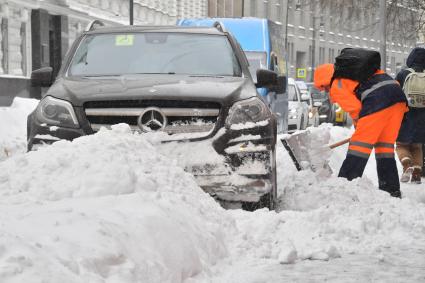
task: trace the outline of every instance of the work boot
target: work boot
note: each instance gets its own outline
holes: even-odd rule
[[[412,162],[410,158],[406,157],[404,158],[403,158],[401,162],[403,167],[403,172],[399,182],[401,182],[405,183],[410,181],[414,169],[412,166]]]
[[[397,169],[396,162],[394,158],[376,158],[377,166],[377,171],[378,175],[379,189],[388,192],[391,196],[401,198],[400,186]]]
[[[414,166],[416,167],[413,168],[413,172],[411,178],[411,182],[417,184],[421,184],[421,181],[422,171],[421,167]]]
[[[398,191],[394,191],[389,194],[393,197],[402,198],[402,195],[400,190],[396,190]]]

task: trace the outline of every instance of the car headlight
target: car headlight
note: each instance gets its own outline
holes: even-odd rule
[[[36,110],[36,117],[39,122],[51,125],[66,127],[74,128],[78,128],[79,124],[76,115],[72,106],[70,103],[64,100],[57,99],[47,95],[44,99],[42,99]]]
[[[236,124],[241,124],[249,122],[254,122],[254,123],[266,120],[270,118],[270,112],[268,108],[262,100],[256,97],[236,102],[229,111],[229,114],[226,120],[226,125],[231,126],[229,125]]]

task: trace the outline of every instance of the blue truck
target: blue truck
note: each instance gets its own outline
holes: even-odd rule
[[[281,24],[266,19],[254,18],[202,18],[200,19],[181,19],[177,21],[177,25],[182,26],[214,26],[214,24],[219,23],[229,32],[232,34],[239,43],[247,58],[250,66],[249,67],[252,78],[256,83],[256,69],[268,69],[277,72],[280,80],[284,80],[287,86],[287,63],[284,42],[284,32]],[[276,93],[267,89],[259,88],[258,92],[277,117],[278,123],[278,132],[286,132],[288,128],[288,106],[287,91],[280,93]]]

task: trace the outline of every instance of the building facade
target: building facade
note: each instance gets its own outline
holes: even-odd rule
[[[287,34],[284,39],[287,43],[288,73],[290,77],[311,81],[313,70],[317,65],[324,63],[333,63],[335,57],[345,47],[360,47],[379,51],[380,37],[377,24],[373,24],[380,15],[377,9],[358,11],[358,16],[347,21],[348,15],[355,7],[345,6],[337,13],[331,11],[331,7],[321,7],[319,1],[315,0],[308,1],[292,0],[244,0],[244,16],[267,18],[287,25]],[[415,45],[415,40],[407,41],[387,41],[387,72],[394,76],[404,64],[408,54]],[[303,77],[297,77],[298,73]]]
[[[30,87],[29,78],[32,70],[47,66],[53,67],[55,73],[57,73],[66,52],[76,38],[92,20],[100,20],[108,24],[129,24],[129,0],[0,0],[0,105],[9,105],[15,96],[40,98],[40,89]],[[134,0],[134,24],[147,25],[174,25],[178,18],[189,17],[206,17],[208,13],[208,0]]]

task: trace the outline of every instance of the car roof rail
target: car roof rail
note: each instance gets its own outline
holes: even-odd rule
[[[105,25],[102,21],[98,20],[94,20],[90,22],[85,29],[86,32],[91,31],[95,29],[100,26],[105,26]]]
[[[214,22],[213,27],[214,27],[220,31],[224,33],[227,32],[227,31],[223,23],[219,21],[215,21],[217,22]]]

